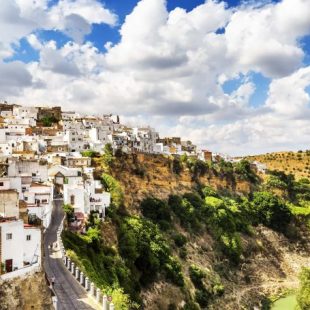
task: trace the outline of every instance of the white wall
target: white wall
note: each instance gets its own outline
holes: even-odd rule
[[[31,227],[25,227],[24,230],[24,254],[23,256],[24,262],[31,264],[36,263],[38,262],[40,265],[41,261],[41,232],[39,228]],[[27,236],[30,236],[30,240],[27,240]]]
[[[15,221],[0,223],[1,231],[1,237],[2,263],[5,263],[6,260],[11,259],[13,260],[13,269],[19,269],[23,267],[23,253],[24,249],[23,246],[24,242],[23,221],[19,220]],[[12,234],[12,239],[7,240],[7,234]]]
[[[0,191],[0,216],[5,217],[12,217],[19,218],[19,195],[16,190],[8,189],[10,190],[4,190]]]
[[[83,185],[76,185],[64,184],[63,193],[64,204],[69,204],[73,206],[74,208],[74,212],[81,212],[85,213],[85,198],[84,200],[85,191]],[[74,196],[74,204],[71,203],[71,196]]]

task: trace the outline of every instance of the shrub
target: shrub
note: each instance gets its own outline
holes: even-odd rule
[[[69,222],[74,221],[74,208],[69,204],[64,204],[63,207],[63,209],[67,217],[67,221]]]
[[[286,204],[279,198],[271,193],[267,192],[255,192],[253,200],[253,208],[256,213],[257,218],[258,222],[263,224],[269,227],[280,231],[284,231],[287,225],[291,219],[291,214],[290,210]]]
[[[238,264],[240,260],[240,256],[242,253],[242,248],[239,234],[238,233],[230,234],[226,234],[228,233],[221,235],[220,240],[222,249],[224,254],[229,257],[229,258],[233,263]]]
[[[201,160],[195,158],[191,158],[187,160],[187,165],[190,170],[192,173],[193,179],[196,180],[200,177],[205,175],[208,171],[209,167],[207,163]]]
[[[102,156],[102,161],[105,167],[106,168],[111,167],[112,164],[114,159],[113,153],[113,149],[111,144],[109,143],[104,146],[104,154]]]
[[[297,301],[299,306],[301,310],[305,310],[310,309],[310,268],[307,268],[303,267],[299,277],[300,281],[300,288],[297,295]]]
[[[199,213],[199,210],[196,210],[195,208],[188,199],[179,197],[180,196],[171,195],[169,198],[168,203],[170,207],[171,207],[173,211],[178,217],[182,226],[187,229],[197,231],[201,226],[199,222],[197,214]]]
[[[41,119],[41,120],[43,124],[44,127],[48,127],[53,126],[51,125],[58,122],[58,119],[53,115],[47,115],[45,116]]]
[[[204,197],[219,197],[218,193],[213,188],[209,186],[207,186],[202,189],[202,193]]]
[[[191,281],[192,281],[196,288],[202,288],[204,287],[203,282],[203,280],[206,276],[206,272],[202,269],[199,267],[195,265],[191,265],[189,268],[189,273]]]
[[[183,284],[183,279],[180,265],[171,255],[168,243],[164,239],[157,226],[147,220],[136,217],[127,217],[121,225],[119,235],[119,247],[121,255],[123,256],[129,268],[137,275],[136,269],[138,269],[140,277],[137,279],[142,285],[146,285],[152,282],[163,269],[166,273],[167,278],[176,284],[182,286]]]
[[[173,173],[177,174],[178,176],[182,171],[182,166],[181,162],[178,158],[174,158],[172,162],[172,169]]]
[[[198,289],[195,294],[195,299],[200,306],[204,308],[206,308],[208,305],[210,298],[211,297],[209,292],[207,290],[203,289],[204,290]]]
[[[160,226],[164,226],[163,228],[165,228],[165,224],[167,222],[171,222],[171,218],[170,211],[169,207],[166,202],[163,201],[156,198],[155,198],[150,197],[143,200],[140,205],[142,212],[143,215],[148,218],[157,223],[159,223]]]
[[[179,247],[181,247],[185,245],[187,241],[187,239],[183,234],[175,233],[172,237],[174,241],[176,246]]]
[[[83,157],[89,157],[91,158],[96,157],[100,154],[98,152],[91,150],[84,150],[86,151],[82,151],[81,154]]]
[[[258,179],[257,175],[255,173],[251,168],[251,165],[249,161],[245,160],[242,160],[236,164],[235,167],[235,173],[242,179],[248,181],[252,183],[257,183]]]
[[[179,262],[174,258],[170,256],[168,261],[165,266],[166,273],[167,279],[171,280],[173,283],[181,287],[184,286],[184,280],[183,275],[181,270],[181,266]]]
[[[102,175],[102,182],[106,188],[107,188],[111,195],[111,200],[113,204],[116,208],[118,208],[123,205],[124,200],[124,196],[123,191],[118,181],[110,175],[105,173],[103,174]]]

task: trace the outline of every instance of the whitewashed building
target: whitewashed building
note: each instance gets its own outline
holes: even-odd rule
[[[36,218],[41,220],[44,227],[47,228],[50,224],[51,220],[52,208],[53,190],[53,186],[46,185],[37,183],[31,183],[31,184],[27,191],[24,192],[24,199],[27,204],[28,216],[30,221]]]
[[[22,220],[6,219],[1,218],[0,221],[0,251],[1,273],[7,273],[17,271],[33,264],[41,265],[41,232],[40,228],[24,224]]]

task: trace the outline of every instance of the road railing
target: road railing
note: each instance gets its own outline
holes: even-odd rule
[[[101,309],[106,310],[114,310],[115,308],[111,298],[107,296],[102,293],[101,289],[97,288],[94,283],[90,281],[89,277],[81,271],[79,267],[75,265],[75,264],[66,254],[66,253],[61,236],[64,226],[65,216],[62,220],[60,225],[57,231],[57,241],[60,251],[63,263],[73,276],[76,280],[88,293],[96,302]]]

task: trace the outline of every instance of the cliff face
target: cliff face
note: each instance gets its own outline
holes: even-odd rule
[[[199,174],[194,177],[192,171],[183,163],[179,173],[174,172],[174,165],[172,159],[160,155],[132,154],[123,157],[115,161],[112,166],[110,173],[118,180],[123,188],[125,196],[125,203],[126,207],[133,211],[140,201],[149,196],[153,196],[163,200],[167,199],[169,195],[174,194],[182,195],[182,194],[196,190],[199,185],[207,186],[208,185],[217,190],[228,191],[238,193],[248,194],[252,189],[252,185],[248,182],[240,180],[233,180],[227,176],[217,174],[211,169],[202,174]]]
[[[54,309],[52,303],[51,294],[45,280],[44,273],[36,273],[36,274],[28,276],[24,278],[19,278],[13,279],[8,281],[0,282],[0,305],[1,310],[14,310],[18,309],[27,310],[50,310]]]
[[[219,279],[225,289],[222,296],[211,299],[207,309],[251,309],[255,306],[262,308],[262,300],[267,296],[279,293],[283,289],[298,287],[298,276],[301,266],[310,266],[309,232],[305,229],[299,231],[294,242],[283,235],[263,226],[254,227],[250,235],[240,234],[243,251],[241,262],[238,266],[232,266],[229,261],[218,254],[218,246],[210,230],[198,235],[194,235],[187,232],[175,223],[175,230],[185,236],[188,241],[184,247],[187,254],[186,259],[182,258],[179,249],[172,247],[173,254],[178,257],[182,263],[182,272],[185,277],[186,285],[191,296],[195,296],[195,288],[190,280],[189,272],[190,266],[195,265],[207,270],[208,274],[206,285],[214,286],[215,279]],[[204,186],[209,185],[216,190],[224,192],[248,194],[253,191],[253,185],[248,182],[220,174],[211,169],[202,174],[193,177],[193,173],[185,164],[176,174],[172,159],[160,156],[137,154],[120,158],[113,162],[110,173],[122,186],[125,197],[125,206],[128,213],[132,215],[140,215],[139,203],[145,198],[151,196],[165,200],[172,194],[180,195],[196,190],[200,185]],[[159,279],[150,286],[143,289],[140,296],[145,308],[149,310],[182,309],[186,299],[184,290],[162,279]],[[105,244],[112,246],[117,244],[117,228],[108,221],[103,226],[102,233]],[[167,239],[172,243],[171,236],[166,235]],[[98,169],[98,175],[102,171]]]

